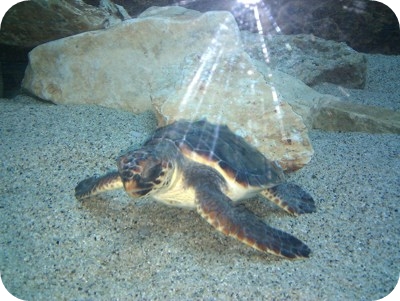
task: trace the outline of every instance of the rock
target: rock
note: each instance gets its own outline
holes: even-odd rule
[[[276,35],[265,37],[261,43],[259,34],[246,31],[242,31],[241,35],[246,52],[255,60],[266,62],[266,56],[262,51],[263,47],[262,42],[265,42],[265,47],[268,53],[268,64],[271,69],[275,69],[294,76],[308,85],[312,86],[322,82],[328,82],[340,85],[349,88],[360,88],[364,87],[366,79],[367,62],[364,55],[353,50],[344,43],[340,43],[322,39],[309,35],[302,34],[296,35]]]
[[[7,11],[1,24],[0,39],[0,44],[24,47],[33,47],[46,42],[68,36],[83,32],[105,28],[118,23],[129,17],[129,16],[122,6],[116,5],[109,0],[101,0],[99,7],[92,6],[87,4],[81,0],[31,0],[21,2],[15,5]]]
[[[33,0],[21,2],[15,5],[8,10],[1,23],[0,40],[0,62],[3,67],[3,81],[4,97],[12,97],[20,89],[21,83],[28,60],[28,52],[34,47],[45,42],[76,34],[81,32],[99,29],[109,26],[129,17],[123,7],[115,4],[109,0],[95,0],[97,7],[89,5],[81,0]]]
[[[157,6],[153,6],[143,11],[140,15],[139,13],[138,18],[160,17],[171,17],[184,18],[186,15],[188,18],[197,17],[201,15],[200,11],[188,9],[178,6],[174,7],[168,6],[159,7]]]
[[[125,21],[105,30],[84,33],[41,45],[32,50],[29,56],[30,60],[23,82],[23,87],[37,96],[57,103],[70,104],[92,103],[127,110],[136,113],[151,109],[157,112],[161,124],[168,123],[180,118],[195,119],[206,117],[211,122],[224,123],[262,151],[270,160],[277,160],[286,170],[296,170],[308,163],[312,156],[313,150],[307,134],[307,130],[300,116],[294,113],[290,106],[277,96],[274,89],[265,82],[264,78],[252,64],[250,57],[243,51],[238,27],[232,15],[227,12],[210,12],[202,14],[177,7],[153,8],[134,19]]]
[[[256,62],[257,69],[263,74],[265,79],[277,92],[281,98],[286,100],[296,113],[300,115],[308,128],[320,129],[330,131],[353,132],[384,133],[400,133],[400,112],[378,107],[353,103],[349,100],[345,101],[337,97],[326,94],[322,94],[309,87],[299,80],[288,74],[275,70],[271,70],[265,63],[261,64]]]
[[[213,10],[223,10],[230,11],[235,17],[240,29],[255,32],[259,31],[258,25],[262,27],[264,34],[273,35],[278,33],[283,35],[304,34],[312,34],[323,39],[344,42],[352,48],[359,52],[367,53],[400,54],[400,40],[399,21],[394,12],[384,4],[379,1],[355,0],[325,1],[317,0],[241,1],[223,0],[202,0],[200,1],[179,1],[180,5],[203,12]],[[131,13],[131,7],[137,8],[144,0],[123,1],[127,10]],[[259,16],[257,21],[252,9],[256,4]],[[395,7],[394,0],[391,8]]]
[[[400,134],[400,112],[390,110],[383,108],[362,105],[341,101],[322,99],[317,110],[313,117],[313,127],[319,129],[334,131],[350,132],[355,131],[359,132],[378,133],[393,133]]]
[[[207,64],[200,60],[198,68],[194,68],[191,74],[186,77],[175,94],[161,99],[153,99],[153,103],[159,117],[160,124],[170,123],[176,120],[190,116],[191,119],[207,118],[210,122],[226,124],[235,132],[262,151],[269,159],[278,161],[285,170],[296,170],[308,163],[313,153],[312,147],[307,134],[307,130],[300,116],[294,113],[291,107],[285,102],[276,97],[275,92],[263,79],[251,64],[249,59],[244,53],[226,53],[226,57],[220,57],[219,70],[213,74],[213,64],[216,58]],[[202,68],[205,75],[210,75],[212,79],[198,77],[197,70]]]
[[[332,1],[310,0],[282,0],[280,1],[269,1],[270,16],[279,26],[284,35],[304,33],[311,34],[327,40],[332,40],[344,42],[359,52],[373,53],[400,54],[400,40],[399,21],[394,12],[384,4],[379,1],[360,1],[348,0]]]

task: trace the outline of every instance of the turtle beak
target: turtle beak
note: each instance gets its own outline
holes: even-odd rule
[[[151,191],[153,186],[152,183],[148,183],[144,184],[140,181],[140,176],[136,175],[132,179],[128,180],[123,179],[123,183],[125,191],[131,196],[134,197],[138,197],[143,196],[147,194]]]

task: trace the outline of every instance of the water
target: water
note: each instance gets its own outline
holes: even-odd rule
[[[153,112],[133,112],[125,109],[93,104],[54,104],[22,94],[0,100],[0,232],[0,268],[3,284],[12,294],[24,300],[66,299],[71,300],[154,300],[158,299],[261,300],[314,300],[376,300],[389,294],[399,280],[399,259],[400,142],[399,133],[399,55],[372,54],[353,50],[346,52],[343,44],[322,42],[310,35],[293,36],[285,40],[286,31],[295,29],[302,19],[307,29],[312,25],[306,17],[323,9],[296,10],[285,0],[278,15],[276,3],[237,4],[232,11],[241,30],[239,34],[253,37],[244,46],[246,53],[235,56],[241,64],[226,63],[223,43],[210,44],[209,52],[182,58],[171,53],[153,52],[180,62],[179,68],[162,69],[148,64],[149,71],[158,82],[139,85],[132,93],[154,103],[179,95],[175,107],[190,120],[195,111],[187,109],[192,105],[212,119],[226,123],[233,128],[246,113],[245,106],[232,109],[246,95],[257,95],[250,105],[256,109],[244,124],[250,127],[238,127],[236,133],[265,146],[270,129],[254,131],[259,121],[255,116],[263,115],[269,108],[261,91],[274,93],[271,99],[280,118],[270,126],[276,126],[279,139],[267,140],[272,145],[283,137],[288,148],[301,140],[282,116],[289,105],[300,114],[314,153],[306,164],[295,172],[288,172],[288,180],[306,189],[315,199],[317,212],[294,217],[258,196],[242,204],[270,225],[294,235],[306,243],[312,251],[309,259],[289,260],[256,251],[216,231],[197,212],[163,205],[150,198],[131,199],[124,191],[111,191],[80,203],[74,196],[74,188],[79,181],[94,174],[103,174],[117,167],[115,159],[123,152],[140,147],[160,123],[168,121]],[[335,81],[304,84],[301,80],[333,63],[336,68],[349,57],[335,57],[335,53],[351,53],[365,61],[365,83],[357,87],[344,85],[360,81],[332,77]],[[125,86],[112,90],[113,80],[109,80],[93,86],[92,99],[105,87],[117,96]],[[346,3],[345,12],[361,16],[366,7],[359,1]],[[122,43],[110,55],[112,62],[104,74],[110,76],[113,66],[117,66]],[[124,61],[120,73],[125,77],[130,76],[130,62]],[[206,10],[210,1],[185,3]],[[101,78],[101,68],[87,79],[94,83]],[[83,90],[64,91],[82,100]],[[320,59],[313,69],[305,70],[312,58]],[[242,89],[243,93],[226,96],[233,89]],[[177,30],[166,36],[178,40]],[[220,1],[219,6],[231,5],[233,1]],[[224,95],[210,101],[207,95]],[[175,78],[181,79],[171,86],[167,83]],[[65,59],[57,70],[68,66]],[[203,66],[203,69],[191,69],[187,66]],[[265,156],[277,155],[265,149]],[[231,76],[239,69],[241,77]],[[184,53],[176,44],[176,53]],[[283,22],[289,15],[298,16]],[[137,82],[146,78],[143,73]],[[206,36],[199,32],[197,38]]]

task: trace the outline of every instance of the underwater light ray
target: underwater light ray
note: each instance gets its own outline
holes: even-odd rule
[[[201,59],[201,63],[186,90],[186,91],[185,95],[184,95],[180,104],[179,109],[180,111],[184,110],[182,108],[186,106],[190,99],[193,98],[194,92],[196,87],[199,87],[200,79],[204,69],[205,68],[206,60],[203,60],[204,54],[203,55]]]
[[[214,136],[212,144],[212,152],[210,152],[209,157],[210,161],[212,158],[213,154],[216,147],[216,144],[219,137],[219,131],[220,127],[219,122],[218,122],[215,128],[214,132]]]
[[[204,98],[220,63],[223,52],[223,46],[218,43],[219,38],[221,31],[226,29],[226,26],[224,24],[220,24],[219,28],[216,33],[216,36],[212,40],[210,44],[201,56],[200,60],[200,64],[189,84],[179,106],[179,111],[182,112],[189,102],[193,101],[194,98],[199,95],[197,104],[195,110],[194,116],[196,116],[200,109],[203,103]]]
[[[201,105],[202,105],[204,97],[209,86],[216,71],[220,61],[220,57],[222,56],[222,49],[219,49],[217,54],[215,49],[212,49],[212,47],[208,47],[207,51],[202,55],[201,59],[201,63],[187,88],[182,100],[180,103],[179,109],[182,113],[184,107],[192,100],[202,91],[198,102],[196,108],[195,117],[197,114]],[[210,65],[211,60],[213,62],[211,66]]]
[[[200,64],[191,80],[179,105],[179,112],[182,113],[185,107],[198,96],[197,102],[194,113],[190,119],[194,119],[198,118],[198,113],[205,97],[208,89],[220,64],[223,53],[223,46],[218,41],[220,35],[222,30],[226,30],[226,26],[224,24],[220,24],[219,28],[216,33],[215,37],[212,39],[210,44],[201,56],[200,60]],[[219,112],[218,117],[218,124],[220,121],[222,112]],[[187,131],[184,135],[184,139],[186,139]]]
[[[242,0],[241,3],[248,2],[252,2],[249,8],[252,9],[256,23],[258,36],[265,62],[268,64],[270,63],[270,58],[268,48],[265,39],[264,31],[262,25],[260,12],[257,4],[261,1],[248,1]],[[279,127],[282,139],[285,139],[286,136],[285,129],[283,122],[283,115],[282,111],[280,107],[280,102],[277,91],[272,83],[272,74],[269,74],[270,81],[271,85],[271,92],[275,110],[279,124]],[[272,24],[277,32],[281,32],[279,27],[273,20]]]
[[[254,5],[262,1],[260,0],[237,0],[238,3],[241,3],[245,5]]]
[[[255,19],[260,42],[261,44],[262,50],[266,63],[268,63],[270,62],[269,55],[265,40],[264,35],[264,34],[260,18],[260,14],[257,5],[254,5],[254,7],[252,7]]]
[[[213,59],[214,59],[214,62],[209,69],[206,70],[205,73],[207,76],[203,84],[200,83],[199,87],[196,91],[204,90],[203,91],[201,96],[196,106],[195,115],[196,116],[199,111],[202,104],[203,104],[203,100],[207,92],[207,90],[212,81],[212,77],[213,78],[219,64],[221,55],[222,55],[222,49],[220,49]],[[195,93],[199,94],[199,91]],[[201,90],[200,87],[202,88]]]

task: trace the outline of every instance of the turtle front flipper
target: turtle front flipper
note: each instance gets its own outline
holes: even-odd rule
[[[261,194],[289,213],[297,215],[314,212],[316,209],[315,203],[313,199],[310,194],[305,191],[297,185],[292,183],[283,183],[268,189],[261,192]]]
[[[82,181],[76,186],[75,191],[75,197],[79,200],[101,193],[105,191],[123,188],[123,183],[121,177],[117,171],[113,171],[99,177],[94,176],[86,179]]]
[[[217,188],[209,185],[201,185],[196,188],[197,206],[198,213],[210,223],[214,227],[226,235],[231,236],[248,245],[258,250],[289,258],[307,257],[311,251],[303,242],[291,235],[282,231],[273,228],[264,223],[261,219],[245,208],[234,206],[232,201]]]

